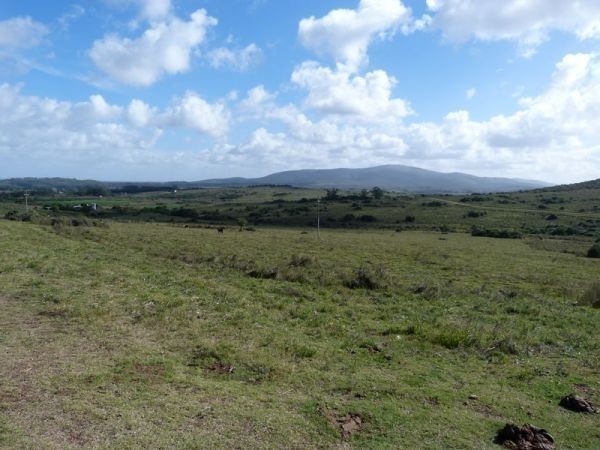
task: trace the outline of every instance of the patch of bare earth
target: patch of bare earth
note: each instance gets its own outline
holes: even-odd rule
[[[99,352],[90,347],[83,336],[78,340],[66,339],[63,328],[64,318],[60,315],[35,314],[18,300],[0,296],[0,327],[2,334],[0,341],[0,353],[2,360],[0,367],[0,414],[7,424],[9,429],[16,433],[24,446],[34,448],[56,449],[93,447],[96,443],[94,437],[88,430],[96,428],[93,419],[69,409],[69,402],[76,395],[76,391],[61,383],[61,379],[73,371],[85,369],[88,355]]]
[[[344,415],[340,415],[335,412],[325,408],[320,408],[320,412],[332,426],[339,430],[342,440],[347,440],[351,435],[360,431],[364,424],[362,417],[360,415],[351,413]]]

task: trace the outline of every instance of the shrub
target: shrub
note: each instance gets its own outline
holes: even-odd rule
[[[473,227],[471,231],[471,235],[475,237],[486,237],[504,239],[520,239],[522,235],[518,232],[513,230],[498,230],[484,229],[476,227]]]
[[[291,260],[290,258],[289,266],[294,267],[306,267],[313,264],[315,262],[313,257],[305,255],[292,255]]]
[[[587,255],[590,258],[600,258],[600,244],[598,243],[596,243],[588,250]]]
[[[584,305],[591,306],[595,308],[600,308],[600,281],[595,281],[588,287],[580,297],[579,304]]]
[[[372,290],[380,288],[384,285],[384,274],[382,268],[375,270],[364,267],[360,267],[354,271],[354,275],[343,284],[350,289],[365,289]]]
[[[431,202],[426,202],[422,203],[422,206],[429,207],[441,207],[445,205],[442,202],[438,201],[429,201]]]
[[[416,219],[414,216],[407,215],[404,220],[407,223],[414,223]]]
[[[248,272],[247,275],[252,278],[263,279],[273,279],[277,278],[278,272],[277,268],[258,268]]]
[[[442,293],[442,289],[440,285],[436,283],[423,282],[413,287],[413,292],[428,300],[435,300],[440,298]]]
[[[450,328],[443,328],[429,338],[432,343],[440,345],[449,349],[455,349],[461,347],[469,347],[475,344],[476,340],[470,332],[469,330],[460,328],[448,327]]]
[[[18,212],[13,210],[6,213],[4,217],[5,219],[13,221],[20,220]]]
[[[478,211],[471,210],[467,212],[465,216],[467,218],[478,218],[487,215],[487,212],[483,211],[482,212]]]
[[[374,217],[375,216],[370,215],[362,215],[357,219],[363,222],[374,222],[378,220]]]

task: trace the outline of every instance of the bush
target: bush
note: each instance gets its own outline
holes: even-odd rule
[[[407,215],[404,220],[407,223],[414,223],[416,219],[414,216]]]
[[[464,217],[467,218],[478,218],[487,215],[487,212],[484,211],[482,212],[471,210],[469,211],[468,211]]]
[[[278,274],[278,268],[258,268],[247,272],[247,275],[252,278],[263,279],[276,279]]]
[[[475,237],[486,237],[504,239],[520,239],[522,235],[518,232],[513,230],[498,230],[484,229],[476,227],[473,227],[471,231],[471,235]]]
[[[444,327],[430,338],[431,343],[437,344],[449,349],[455,349],[461,347],[469,347],[474,345],[478,342],[468,329],[449,327]]]
[[[422,206],[429,207],[441,207],[445,205],[442,202],[438,201],[429,201],[431,202],[426,202],[422,203]]]
[[[289,266],[294,267],[306,267],[312,265],[315,261],[313,257],[305,255],[292,255],[291,260],[290,258]]]
[[[588,250],[587,255],[590,258],[600,258],[600,244],[596,243],[598,244],[595,244]]]
[[[600,308],[600,281],[595,281],[590,285],[582,295],[579,300],[579,304],[589,306],[596,308]]]
[[[354,273],[352,277],[344,282],[345,286],[351,289],[365,289],[372,290],[380,288],[384,285],[384,273],[382,269],[375,270],[364,267],[360,267],[354,271]]]
[[[364,222],[373,222],[377,221],[376,217],[375,217],[371,215],[363,215],[359,217],[358,220]]]

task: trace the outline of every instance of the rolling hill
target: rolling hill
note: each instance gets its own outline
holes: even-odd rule
[[[493,178],[479,177],[462,173],[444,173],[401,165],[384,165],[375,167],[354,169],[343,168],[284,171],[257,178],[235,178],[213,179],[190,182],[186,181],[158,182],[102,182],[94,180],[82,180],[59,178],[14,178],[0,181],[0,190],[51,189],[75,191],[92,187],[103,187],[110,190],[138,187],[142,190],[148,190],[166,188],[239,187],[258,185],[283,185],[306,188],[328,188],[355,189],[370,188],[377,186],[387,190],[414,193],[442,193],[505,192],[543,188],[551,186],[551,184],[539,181],[507,178]]]
[[[389,190],[417,193],[460,193],[483,192],[505,192],[532,189],[550,186],[550,184],[539,181],[504,178],[488,178],[459,173],[443,173],[402,165],[385,165],[376,167],[357,169],[348,169],[298,170],[275,173],[264,177],[251,179],[239,178],[205,180],[196,183],[201,186],[223,187],[232,186],[261,185],[289,185],[299,187],[356,189],[377,186]]]

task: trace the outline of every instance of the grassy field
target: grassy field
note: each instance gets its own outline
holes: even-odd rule
[[[599,416],[573,413],[558,407],[559,398],[574,391],[600,404],[600,309],[582,303],[582,297],[600,277],[600,260],[582,257],[590,239],[557,238],[489,239],[462,233],[380,230],[324,230],[320,236],[298,229],[259,228],[253,232],[227,228],[223,234],[198,225],[111,222],[97,227],[42,226],[20,222],[0,221],[0,448],[240,448],[377,448],[438,449],[497,448],[492,439],[505,422],[532,423],[548,430],[556,439],[558,448],[596,449],[600,446]],[[452,205],[432,208],[465,208]]]
[[[77,216],[122,221],[209,224],[234,226],[240,221],[250,226],[312,227],[316,225],[317,199],[321,199],[321,223],[323,227],[341,229],[443,230],[469,232],[473,227],[494,230],[508,230],[527,235],[583,236],[596,239],[600,238],[600,190],[584,186],[579,189],[529,191],[503,194],[449,195],[436,196],[408,195],[390,192],[377,199],[368,192],[340,192],[334,197],[327,196],[326,190],[265,186],[260,187],[199,189],[92,197],[78,196],[72,194],[32,195],[29,202],[38,213],[55,216]],[[0,196],[0,216],[12,210],[24,211],[23,196],[18,191]],[[74,205],[97,203],[97,211],[73,211]]]

